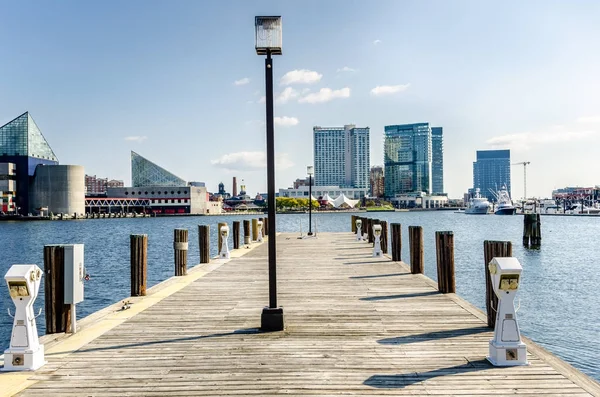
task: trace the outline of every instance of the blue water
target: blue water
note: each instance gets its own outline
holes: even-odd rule
[[[436,280],[434,231],[454,231],[457,293],[478,307],[484,309],[485,299],[483,240],[504,240],[513,242],[513,255],[519,259],[524,269],[522,284],[516,300],[521,306],[518,315],[522,333],[595,379],[600,380],[600,348],[596,342],[600,339],[600,298],[597,290],[600,285],[600,273],[597,269],[600,256],[600,217],[542,217],[542,247],[538,250],[525,249],[521,243],[523,218],[519,216],[474,216],[445,212],[405,212],[368,214],[379,219],[402,224],[403,234],[402,258],[408,261],[408,225],[423,226],[425,245],[425,274]],[[77,316],[82,318],[106,306],[129,296],[129,235],[145,233],[149,236],[148,261],[148,287],[173,275],[173,228],[188,228],[190,240],[188,266],[199,263],[197,225],[211,224],[211,255],[216,255],[216,223],[252,218],[241,216],[220,216],[216,217],[201,217],[118,219],[42,222],[0,222],[0,275],[4,275],[12,263],[34,263],[43,268],[43,248],[45,244],[85,243],[85,264],[92,278],[85,286],[85,301],[78,305]],[[313,214],[318,232],[350,231],[350,213],[345,213]],[[0,350],[8,346],[12,321],[6,314],[6,307],[13,307],[5,287],[0,287]],[[277,231],[299,232],[301,224],[305,233],[308,223],[307,215],[277,215]],[[43,307],[43,287],[34,307]],[[43,314],[38,321],[40,335],[44,333]]]

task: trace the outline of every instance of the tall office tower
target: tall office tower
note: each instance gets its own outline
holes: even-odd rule
[[[473,188],[480,188],[480,194],[492,201],[496,200],[493,193],[505,185],[510,195],[511,189],[510,151],[511,150],[484,150],[482,151],[477,151],[477,161],[473,163]]]
[[[431,127],[432,139],[432,192],[435,194],[440,194],[444,193],[443,160],[443,127]]]
[[[428,122],[411,124],[385,126],[384,156],[385,178],[385,197],[393,197],[398,193],[421,192],[432,193],[432,132]]]
[[[370,192],[372,197],[384,197],[384,170],[382,166],[373,166],[370,171]]]
[[[342,127],[323,128],[318,126],[313,128],[314,140],[314,148],[315,186],[332,186],[349,187],[369,189],[370,143],[369,144],[370,131],[369,127],[363,128],[358,128],[354,125],[346,125]]]
[[[234,175],[233,180],[232,197],[236,197],[237,195],[237,179]]]

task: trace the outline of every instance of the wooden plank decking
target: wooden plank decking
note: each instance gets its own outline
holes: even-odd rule
[[[284,234],[278,237],[279,302],[284,307],[286,331],[264,334],[257,332],[262,307],[268,302],[266,244],[223,265],[110,330],[72,354],[47,357],[49,364],[32,375],[33,384],[18,395],[144,396],[289,395],[406,395],[485,396],[489,395],[550,396],[588,396],[596,393],[598,384],[530,344],[530,366],[494,369],[485,360],[491,332],[485,326],[485,317],[455,295],[440,295],[427,278],[409,274],[405,265],[393,262],[386,258],[371,258],[369,244],[356,242],[350,234],[319,234],[318,239],[299,240],[296,235]]]

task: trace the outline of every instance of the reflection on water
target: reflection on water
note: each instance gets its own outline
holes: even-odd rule
[[[524,269],[522,285],[516,301],[520,306],[519,316],[522,333],[600,381],[600,349],[595,341],[600,340],[600,299],[596,291],[600,278],[596,262],[600,255],[600,245],[596,244],[600,231],[600,217],[542,217],[542,247],[538,250],[525,249],[521,243],[522,238],[523,218],[519,216],[472,216],[445,212],[415,212],[375,213],[373,217],[402,224],[403,240],[402,259],[408,259],[408,225],[424,226],[425,274],[436,280],[434,231],[454,231],[456,281],[457,293],[483,310],[485,293],[483,240],[504,240],[513,242],[513,255],[519,259]],[[91,279],[86,285],[85,301],[78,305],[78,317],[83,317],[129,295],[129,234],[145,233],[149,235],[148,262],[148,284],[151,286],[173,275],[173,228],[188,228],[190,241],[188,261],[189,265],[199,263],[197,225],[211,224],[211,255],[216,255],[216,224],[251,218],[239,216],[203,217],[119,219],[54,222],[0,222],[0,274],[4,275],[12,263],[34,263],[43,268],[43,245],[59,243],[85,243],[85,260]],[[350,213],[338,214],[313,214],[317,231],[326,232],[350,231]],[[12,321],[5,313],[7,307],[13,307],[5,287],[0,289],[0,350],[8,346]],[[277,231],[299,232],[301,226],[305,233],[308,225],[308,215],[278,215],[277,220]],[[43,289],[35,307],[43,307]],[[38,322],[41,335],[44,331],[43,315]]]

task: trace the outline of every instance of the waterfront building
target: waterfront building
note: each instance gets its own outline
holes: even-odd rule
[[[321,186],[317,185],[312,188],[312,192],[313,198],[318,199],[327,195],[333,198],[336,198],[343,194],[350,199],[361,199],[368,195],[368,188],[358,188],[334,186]],[[279,189],[278,197],[303,198],[309,198],[309,186],[307,185],[296,188]]]
[[[385,197],[393,197],[399,194],[413,192],[421,192],[432,193],[432,132],[428,122],[411,124],[385,126],[384,149]]]
[[[182,179],[133,151],[131,153],[132,187],[139,187],[155,186],[168,187],[186,186],[187,185],[186,181]]]
[[[4,214],[15,214],[17,210],[15,205],[16,189],[16,168],[14,163],[0,163],[0,211]]]
[[[370,148],[370,127],[359,128],[354,125],[346,125],[342,127],[321,127],[317,126],[313,127],[314,147],[314,186],[329,186],[350,187],[360,189],[369,189]]]
[[[443,127],[431,127],[432,141],[432,190],[434,194],[440,194],[444,193],[443,159],[444,159],[443,152]]]
[[[26,216],[32,209],[30,202],[30,182],[38,165],[58,165],[58,159],[28,111],[0,127],[0,164],[12,164],[13,176],[11,201],[15,211]],[[5,201],[8,203],[8,196]]]
[[[124,187],[124,182],[121,180],[110,180],[107,178],[99,178],[95,175],[85,175],[85,183],[86,193],[91,195],[96,194],[101,194],[106,193],[106,187]]]
[[[75,165],[38,165],[35,170],[30,189],[30,207],[32,213],[37,214],[63,214],[75,217],[85,214],[85,174],[83,166]]]
[[[510,150],[482,150],[476,152],[477,159],[473,164],[473,188],[479,188],[481,196],[487,198],[489,202],[496,201],[494,193],[505,185],[510,195],[511,193],[511,179],[510,156]]]
[[[445,195],[431,195],[424,192],[410,192],[396,195],[396,196],[390,199],[390,201],[395,208],[401,208],[405,209],[414,208],[431,209],[445,207],[448,203],[448,197]]]
[[[371,197],[383,197],[385,192],[384,177],[384,168],[381,166],[375,166],[371,167],[370,174],[370,193]]]

